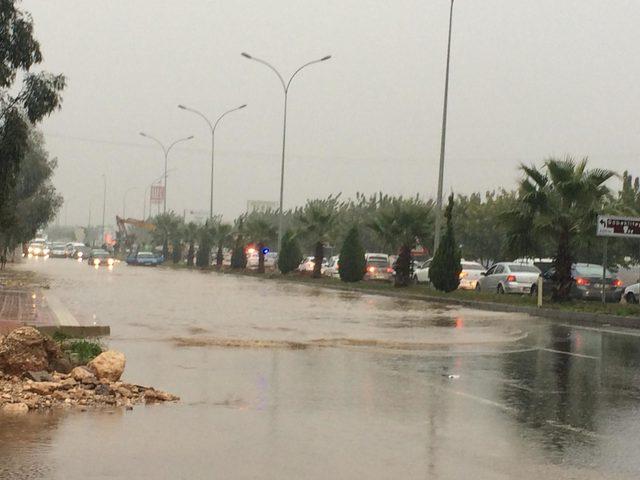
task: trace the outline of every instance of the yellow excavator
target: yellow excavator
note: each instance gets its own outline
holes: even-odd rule
[[[118,231],[119,242],[122,242],[127,249],[131,249],[135,241],[135,234],[127,230],[127,224],[147,231],[152,232],[156,229],[156,224],[131,218],[126,218],[126,219],[116,216],[116,220]]]

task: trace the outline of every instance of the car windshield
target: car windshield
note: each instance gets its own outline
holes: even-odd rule
[[[138,258],[153,258],[154,256],[154,254],[149,252],[141,252],[139,253],[138,254]]]
[[[474,270],[483,271],[485,270],[483,266],[479,264],[475,263],[472,263],[462,262],[462,269],[465,270]]]
[[[575,265],[574,268],[575,273],[580,276],[602,277],[603,269],[602,265]],[[607,270],[607,276],[611,276],[611,272]]]
[[[101,250],[95,250],[91,252],[94,257],[106,257],[109,255],[107,251]]]
[[[388,262],[384,259],[378,258],[370,258],[367,263],[368,265],[380,267],[384,267],[388,266]]]
[[[510,263],[509,268],[511,272],[533,273],[541,273],[541,272],[538,268],[534,266],[524,265],[511,264]]]

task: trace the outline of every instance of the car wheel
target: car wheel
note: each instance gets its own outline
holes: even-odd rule
[[[418,285],[420,282],[419,283],[417,275],[413,275],[412,280],[412,284],[414,285]]]
[[[475,287],[475,291],[477,292],[481,292],[481,289],[480,282],[477,282]]]
[[[638,297],[637,299],[633,292],[629,292],[625,297],[626,301],[630,304],[637,304],[638,302]]]
[[[532,285],[531,289],[530,290],[530,296],[534,297],[537,296],[537,285]]]
[[[505,293],[504,286],[503,288],[502,284],[498,284],[497,291],[498,294],[503,294]]]

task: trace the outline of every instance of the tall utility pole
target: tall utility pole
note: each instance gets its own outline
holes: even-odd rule
[[[320,59],[309,62],[303,65],[296,70],[287,82],[275,67],[265,61],[252,56],[244,52],[240,55],[248,59],[253,60],[266,66],[272,70],[278,77],[282,85],[284,92],[284,109],[283,124],[282,147],[281,170],[279,209],[278,242],[278,251],[280,253],[283,233],[283,220],[284,216],[283,203],[284,180],[285,164],[286,137],[287,119],[287,112],[288,94],[289,88],[294,77],[303,69],[308,66],[325,61],[330,59],[332,55],[328,55]]]
[[[447,117],[448,109],[448,100],[450,68],[451,44],[454,0],[451,0],[450,11],[446,68],[442,126],[440,157],[436,208],[434,251],[434,255],[439,246],[442,217],[442,207],[443,183],[446,142]]]
[[[101,236],[101,240],[100,247],[104,244],[105,240],[105,223],[106,201],[106,196],[107,188],[106,175],[104,174],[102,175],[104,184],[103,195],[103,202],[102,217]]]
[[[167,175],[168,155],[170,151],[176,144],[181,142],[190,140],[194,138],[194,136],[190,136],[176,140],[167,147],[159,140],[156,138],[143,132],[138,133],[144,137],[152,140],[159,144],[163,151],[164,155],[164,198],[163,213],[166,213],[167,197]]]
[[[209,218],[213,219],[213,196],[214,174],[214,162],[215,140],[215,131],[220,121],[228,114],[244,108],[248,105],[245,104],[225,112],[212,124],[206,116],[199,111],[182,105],[178,105],[178,108],[197,114],[207,122],[211,132],[211,164],[210,187],[210,211]]]

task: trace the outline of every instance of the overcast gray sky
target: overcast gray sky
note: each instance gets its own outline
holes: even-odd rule
[[[101,209],[102,172],[108,174],[108,217],[121,210],[124,190],[138,187],[127,195],[127,215],[141,217],[144,187],[163,172],[163,156],[158,146],[137,135],[141,129],[167,142],[192,133],[197,138],[172,152],[169,159],[168,206],[177,211],[208,208],[210,134],[204,120],[176,108],[182,102],[214,117],[233,107],[247,102],[248,108],[227,117],[216,133],[215,210],[231,218],[245,209],[247,200],[278,200],[283,91],[276,77],[268,68],[239,56],[244,50],[273,63],[286,76],[307,61],[332,53],[332,60],[306,69],[294,82],[289,95],[288,159],[285,187],[285,208],[304,203],[305,199],[341,192],[350,197],[357,191],[435,196],[438,160],[449,0],[301,0],[151,1],[23,0],[23,8],[32,13],[45,57],[44,68],[69,76],[63,108],[42,125],[50,152],[60,160],[54,183],[68,200],[68,222],[86,223],[90,201],[96,219]],[[640,173],[640,28],[640,3],[636,0],[534,0],[455,0],[446,190],[465,192],[515,186],[518,163],[540,161],[550,155],[590,156],[592,165]]]

